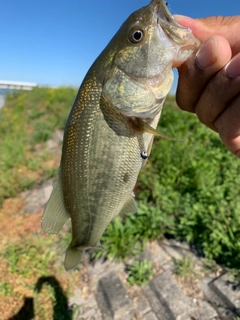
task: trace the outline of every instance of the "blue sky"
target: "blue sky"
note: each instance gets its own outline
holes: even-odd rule
[[[27,0],[10,0],[1,2],[1,9],[0,28],[1,32],[0,43],[0,79],[4,80],[36,82],[41,85],[57,86],[64,85],[79,86],[85,74],[92,63],[131,12],[143,6],[148,4],[149,0],[122,0],[118,1],[110,0],[43,0],[39,1]],[[168,4],[171,11],[178,14],[188,15],[194,18],[215,15],[229,15],[240,14],[240,0],[227,0],[203,0],[199,1],[189,0],[169,0]]]

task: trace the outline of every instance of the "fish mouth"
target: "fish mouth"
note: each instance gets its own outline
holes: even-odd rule
[[[147,76],[141,76],[137,75],[137,76],[132,73],[126,73],[126,72],[122,70],[128,77],[140,83],[146,84],[151,87],[156,87],[160,85],[164,82],[165,78],[166,77],[163,77],[161,73],[146,77]]]
[[[157,17],[158,24],[159,24],[169,38],[180,47],[179,52],[179,60],[186,60],[190,53],[197,49],[201,42],[193,36],[191,29],[186,28],[178,24],[174,17],[170,12],[164,0],[152,0],[149,5],[152,9]],[[179,61],[176,61],[173,65],[173,67],[177,67],[179,65]]]

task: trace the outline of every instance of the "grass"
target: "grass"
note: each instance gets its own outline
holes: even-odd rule
[[[195,115],[185,113],[178,111],[172,97],[167,99],[159,126],[159,130],[163,131],[165,134],[183,138],[183,142],[174,142],[155,138],[151,155],[145,167],[140,173],[135,192],[138,205],[138,212],[133,215],[128,215],[122,220],[118,218],[107,229],[102,238],[104,250],[98,255],[104,255],[111,258],[124,259],[128,256],[136,253],[143,248],[146,241],[160,239],[165,235],[189,242],[199,248],[199,252],[210,260],[214,260],[227,268],[234,268],[239,270],[240,252],[240,202],[238,177],[240,173],[240,164],[238,159],[228,152],[221,142],[217,134],[206,128],[199,122]]]
[[[14,92],[6,97],[6,102],[4,106],[0,111],[0,173],[0,208],[4,199],[14,196],[18,192],[28,189],[34,184],[55,175],[55,171],[48,164],[53,155],[46,147],[45,142],[52,137],[56,129],[63,129],[65,124],[66,119],[72,104],[76,93],[76,89],[68,88],[60,88],[56,89],[48,88],[37,88],[29,92]]]
[[[240,207],[239,184],[240,164],[238,159],[228,152],[222,144],[217,134],[204,127],[195,116],[178,110],[172,97],[168,97],[158,129],[168,135],[183,138],[183,142],[174,142],[156,138],[148,162],[140,174],[135,190],[138,212],[121,218],[117,217],[108,227],[101,240],[104,249],[94,253],[95,258],[103,256],[121,261],[131,256],[137,256],[148,241],[160,239],[167,235],[194,244],[207,261],[211,261],[208,268],[215,268],[216,263],[229,270],[240,280],[239,262],[240,258]],[[63,129],[77,90],[70,88],[37,88],[30,92],[13,93],[7,97],[5,106],[0,111],[0,209],[5,199],[12,197],[36,184],[56,175],[58,162],[53,160],[56,155],[48,150],[47,142],[53,135],[56,129]],[[17,239],[9,237],[4,233],[0,254],[1,261],[0,294],[8,304],[0,307],[7,311],[7,305],[12,305],[13,312],[20,308],[13,303],[21,300],[23,295],[32,297],[36,302],[36,319],[44,319],[44,313],[50,319],[56,314],[67,319],[72,313],[66,309],[59,311],[56,306],[60,300],[64,302],[64,298],[77,281],[74,274],[66,278],[62,265],[58,265],[59,252],[55,252],[54,246],[57,241],[61,241],[65,250],[69,236],[46,237],[36,233]],[[130,269],[129,281],[135,284],[148,278],[146,263],[136,262]],[[192,272],[192,266],[187,257],[180,261],[175,261],[176,269],[179,274],[186,275]],[[38,291],[35,290],[39,279],[42,281]],[[48,278],[51,274],[57,275],[56,279]]]
[[[74,288],[79,279],[79,273],[73,272],[67,276],[59,259],[65,248],[67,239],[60,235],[56,237],[43,236],[39,231],[36,235],[27,234],[19,239],[8,239],[7,243],[1,245],[0,257],[1,261],[0,290],[0,295],[1,299],[0,308],[3,318],[9,310],[7,306],[11,305],[11,312],[16,314],[19,309],[19,303],[22,299],[23,295],[28,298],[25,302],[24,309],[25,314],[35,314],[34,319],[72,319],[71,315],[75,311],[68,308],[68,300],[67,298]],[[34,301],[34,311],[32,307]],[[26,303],[26,301],[31,302],[33,303]],[[56,240],[58,244],[56,247]]]
[[[0,294],[4,296],[12,296],[13,292],[13,286],[12,286],[6,282],[0,282]]]
[[[133,264],[127,266],[127,271],[128,275],[127,282],[131,285],[140,285],[140,286],[148,282],[149,281],[151,276],[153,275],[152,264],[147,261],[148,260],[145,260],[141,261],[136,261],[132,263]]]
[[[184,279],[188,280],[190,278],[194,277],[194,263],[192,259],[188,256],[186,254],[183,258],[179,259],[173,258],[173,262],[175,266],[175,272],[176,274]]]
[[[146,167],[141,173],[138,183],[140,191],[137,196],[140,200],[166,215],[173,225],[168,232],[172,237],[184,239],[202,248],[203,253],[207,258],[216,260],[230,267],[239,267],[240,253],[240,205],[238,177],[240,173],[240,164],[238,159],[225,149],[217,134],[201,125],[195,115],[180,113],[174,109],[174,103],[170,101],[165,105],[162,119],[160,123],[161,130],[169,134],[174,134],[184,139],[183,143],[177,143],[156,139],[153,145],[152,153]]]
[[[147,241],[161,238],[164,234],[193,243],[202,249],[202,253],[210,260],[214,260],[228,267],[237,267],[240,259],[240,206],[238,177],[240,173],[240,167],[238,159],[228,152],[222,144],[217,134],[204,127],[195,116],[178,110],[172,97],[168,97],[158,129],[169,135],[183,138],[183,142],[174,142],[155,138],[151,155],[145,167],[140,174],[135,191],[139,209],[137,214],[128,216],[122,220],[118,218],[109,226],[102,239],[104,249],[102,253],[97,253],[97,256],[103,255],[121,260],[128,256],[139,252]],[[53,156],[47,149],[45,143],[52,135],[55,129],[63,129],[70,107],[76,93],[76,89],[66,88],[51,89],[47,88],[37,88],[30,92],[12,94],[7,97],[5,107],[1,110],[0,129],[0,172],[0,205],[4,199],[29,188],[34,184],[55,175],[56,167],[46,165]]]

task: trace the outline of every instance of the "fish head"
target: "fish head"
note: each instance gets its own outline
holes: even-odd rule
[[[103,95],[107,100],[121,112],[128,116],[135,116],[143,118],[153,118],[159,111],[167,94],[171,88],[173,79],[172,68],[178,66],[185,61],[192,52],[196,49],[199,44],[198,40],[194,38],[190,29],[180,26],[169,11],[163,0],[152,0],[149,5],[142,8],[134,12],[130,16],[123,24],[118,32],[110,43],[111,50],[109,60],[111,63],[110,71],[104,82]],[[130,95],[135,96],[130,99]]]

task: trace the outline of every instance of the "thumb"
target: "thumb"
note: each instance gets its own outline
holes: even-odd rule
[[[233,55],[236,55],[240,50],[240,41],[239,37],[240,23],[240,16],[225,16],[227,17],[220,16],[206,17],[208,18],[193,19],[189,17],[177,15],[175,17],[179,24],[183,26],[191,29],[195,37],[202,42],[208,38],[213,35],[221,35],[227,39],[231,47]]]

